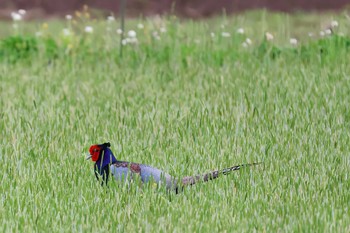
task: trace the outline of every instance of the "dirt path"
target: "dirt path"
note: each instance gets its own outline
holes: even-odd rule
[[[270,0],[190,0],[178,0],[173,4],[174,0],[150,0],[146,1],[134,0],[127,0],[129,16],[146,16],[165,13],[173,11],[180,16],[194,18],[209,17],[217,14],[221,14],[225,8],[227,14],[238,12],[250,9],[261,8],[265,8],[278,11],[309,10],[334,10],[343,8],[347,5],[350,6],[350,0],[296,0],[292,1]],[[57,15],[63,15],[79,9],[85,4],[93,8],[101,9],[107,14],[111,12],[118,13],[119,9],[119,1],[103,0],[96,1],[88,0],[70,0],[50,1],[28,0],[0,0],[0,18],[4,19],[8,17],[10,12],[16,9],[34,9],[29,17],[39,17]]]

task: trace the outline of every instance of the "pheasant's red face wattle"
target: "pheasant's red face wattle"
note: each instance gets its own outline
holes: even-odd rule
[[[92,161],[96,162],[99,158],[100,154],[102,148],[98,145],[92,145],[89,150],[89,152],[91,156]]]

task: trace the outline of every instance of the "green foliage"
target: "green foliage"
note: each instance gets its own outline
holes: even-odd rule
[[[313,60],[311,59],[321,60],[322,63],[325,62],[335,61],[339,59],[343,59],[344,55],[349,52],[350,46],[350,38],[345,36],[334,35],[314,41],[313,41],[306,45],[303,45],[300,50],[300,57],[305,60]]]
[[[0,41],[0,61],[5,62],[13,63],[22,62],[30,62],[30,64],[33,59],[37,59],[40,54],[43,58],[49,60],[58,57],[59,53],[59,48],[56,41],[52,37],[43,38],[39,39],[35,37],[27,36],[15,35],[17,36],[10,36],[5,38]]]
[[[349,50],[350,44],[350,38],[345,36],[333,35],[325,38],[314,40],[297,47],[277,46],[272,42],[265,39],[257,46],[245,51],[229,44],[229,49],[212,49],[210,43],[207,50],[200,49],[199,47],[188,43],[178,44],[176,48],[166,43],[164,45],[156,44],[143,44],[131,48],[127,48],[127,60],[132,61],[136,67],[142,59],[149,59],[153,62],[160,64],[165,62],[170,65],[176,59],[180,58],[183,68],[189,68],[193,59],[199,59],[202,63],[213,62],[221,66],[228,62],[233,62],[240,59],[244,56],[259,58],[260,60],[273,61],[277,59],[287,59],[287,57],[293,57],[308,62],[313,59],[319,60],[322,62],[327,62],[331,59],[337,59],[345,54]],[[25,62],[31,59],[35,59],[39,55],[49,60],[56,59],[60,56],[64,56],[68,59],[76,57],[77,58],[93,62],[97,59],[103,59],[107,57],[113,58],[118,63],[120,58],[116,48],[110,50],[92,43],[89,38],[79,37],[73,35],[55,38],[49,36],[42,38],[16,35],[3,38],[0,44],[0,60],[11,63],[24,61]],[[235,39],[239,42],[241,40]]]
[[[325,38],[318,39],[304,44],[298,48],[278,47],[272,43],[264,39],[261,44],[257,48],[254,52],[257,57],[269,60],[274,60],[282,57],[286,58],[286,56],[295,56],[306,62],[308,62],[313,59],[319,60],[320,57],[322,61],[326,60],[327,61],[331,60],[342,59],[345,54],[349,51],[350,45],[350,38],[348,37],[336,35],[332,35]]]
[[[48,37],[39,42],[43,43],[44,47],[44,56],[49,59],[57,58],[59,55],[59,48],[56,41],[52,38]]]
[[[282,53],[282,49],[274,45],[270,42],[266,40],[263,40],[262,42],[257,49],[256,48],[255,54],[257,57],[266,59],[271,60],[269,59],[273,60],[277,59],[281,54]]]
[[[21,36],[17,35],[15,36],[11,36],[1,40],[0,45],[0,60],[2,60],[7,61],[12,63],[17,61],[20,60],[27,60],[37,54],[38,50],[38,45],[37,41],[34,37],[26,36]]]

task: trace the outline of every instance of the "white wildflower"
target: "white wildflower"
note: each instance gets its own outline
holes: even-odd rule
[[[246,48],[248,47],[248,44],[245,42],[243,42],[242,45],[245,49]]]
[[[42,36],[42,32],[41,31],[37,31],[35,34],[36,37],[41,37]]]
[[[144,27],[144,25],[140,23],[137,25],[138,29],[143,29]]]
[[[131,37],[133,38],[127,38],[128,43],[133,44],[137,44],[138,43],[138,39],[135,37]]]
[[[64,28],[62,31],[64,36],[69,36],[71,33],[69,29],[68,28]]]
[[[320,33],[319,33],[321,37],[324,37],[325,36],[325,32],[324,31],[320,31]]]
[[[252,42],[250,38],[246,38],[245,42],[249,45],[253,44],[252,43]]]
[[[267,32],[266,31],[265,36],[265,37],[267,41],[271,41],[275,38],[274,37],[271,33]]]
[[[129,31],[128,31],[127,35],[129,36],[127,37],[134,38],[136,37],[136,32],[132,30],[131,30]]]
[[[88,33],[93,33],[93,27],[89,26],[86,26],[85,28],[85,32]]]
[[[332,31],[330,29],[326,29],[325,32],[325,34],[330,35],[332,34]]]
[[[229,32],[222,32],[221,35],[223,37],[230,37],[231,36]]]
[[[68,15],[65,16],[66,20],[72,20],[72,16],[68,14]]]
[[[18,13],[23,16],[24,15],[26,14],[26,10],[22,9],[20,9],[19,8]]]
[[[21,21],[22,19],[22,15],[18,13],[14,12],[13,13],[12,11],[11,16],[14,22],[15,21]]]
[[[137,44],[138,42],[138,38],[137,40],[136,36],[134,37],[128,37],[124,39],[123,39],[121,43],[123,44],[121,45],[125,45],[124,46],[128,44]]]
[[[338,21],[334,20],[331,22],[331,27],[334,28],[339,26]]]
[[[157,31],[154,31],[152,34],[152,35],[156,40],[160,40],[161,39]]]
[[[244,34],[244,29],[243,28],[239,28],[237,31],[238,34]]]
[[[313,37],[313,33],[311,32],[309,32],[308,35],[309,37]]]
[[[298,42],[296,38],[290,38],[290,44],[293,45],[297,45]]]
[[[161,27],[160,30],[161,33],[165,33],[167,31],[165,27]]]
[[[215,37],[215,33],[213,32],[211,32],[210,35],[213,39]]]
[[[116,30],[117,34],[121,35],[123,33],[122,29],[118,29]]]
[[[112,22],[115,21],[115,17],[113,16],[108,16],[107,19],[108,22]]]

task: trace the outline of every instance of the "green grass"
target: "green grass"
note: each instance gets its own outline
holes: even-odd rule
[[[90,22],[77,22],[75,36],[67,39],[60,33],[66,22],[59,21],[49,22],[43,36],[35,39],[38,48],[25,55],[18,55],[12,38],[5,49],[0,46],[0,132],[0,232],[124,232],[346,232],[350,232],[350,176],[350,73],[348,45],[349,23],[342,14],[310,15],[289,15],[254,12],[234,17],[220,18],[200,22],[182,21],[170,17],[161,21],[150,19],[144,20],[145,30],[134,29],[139,20],[129,20],[127,28],[137,30],[139,42],[137,46],[126,45],[123,59],[118,57],[119,41],[113,24],[113,33],[106,33],[106,23],[101,21],[91,22],[95,30],[94,34],[82,37],[81,28]],[[92,163],[83,159],[90,145],[110,141],[118,159],[148,164],[164,170],[177,177],[196,174],[243,163],[263,161],[264,166],[239,171],[214,181],[189,188],[182,194],[168,196],[164,190],[146,186],[142,189],[135,185],[129,188],[112,181],[108,189],[101,188],[94,176]],[[322,22],[338,19],[343,37],[334,35],[325,39],[309,38],[306,34],[311,31],[318,35]],[[16,35],[33,38],[41,23],[23,23]],[[152,31],[160,29],[159,23],[167,28],[160,41],[152,40]],[[12,24],[2,24],[4,40],[14,34],[10,29]],[[271,31],[275,36],[274,42],[263,41],[265,31]],[[232,33],[230,38],[220,37],[222,23],[226,24],[225,31]],[[54,39],[53,53],[47,53],[47,38]],[[290,36],[304,42],[296,47],[289,45]],[[253,44],[246,49],[241,46],[246,37],[252,38]],[[239,27],[245,28],[246,35],[235,34]],[[212,39],[209,32],[216,32],[216,37]],[[278,55],[272,56],[270,51],[279,51]]]

